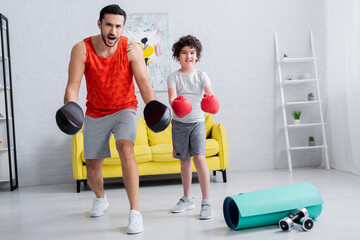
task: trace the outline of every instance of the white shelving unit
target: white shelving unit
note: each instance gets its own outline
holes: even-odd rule
[[[12,89],[11,66],[10,55],[9,36],[8,19],[4,15],[0,14],[0,86],[0,139],[1,143],[0,152],[0,182],[8,182],[10,185],[10,190],[12,191],[18,188],[18,179],[17,164],[16,151],[15,130],[14,117],[13,100]]]
[[[323,153],[325,160],[325,166],[328,170],[330,167],[328,155],[328,148],[326,138],[325,125],[322,106],[323,102],[321,96],[319,84],[321,80],[318,75],[314,41],[313,32],[310,30],[310,36],[311,56],[307,57],[280,57],[277,33],[274,34],[275,40],[276,55],[278,72],[278,77],[280,89],[282,113],[283,117],[285,141],[289,172],[292,172],[292,164],[291,151],[302,151],[314,149],[323,149]],[[289,134],[289,129],[309,128],[312,127],[319,127],[321,131],[322,144],[314,146],[290,146]],[[296,106],[300,107],[305,106],[318,106],[320,122],[297,124],[289,124],[287,118],[288,106]],[[311,84],[315,85],[317,100],[307,101],[302,100],[296,101],[288,101],[285,97],[286,86],[292,85],[296,85],[298,84]],[[311,63],[313,67],[313,72],[311,78],[301,79],[294,79],[288,80],[283,77],[283,68],[285,68],[287,64],[301,64],[304,63]]]

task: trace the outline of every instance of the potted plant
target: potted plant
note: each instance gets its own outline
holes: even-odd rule
[[[314,99],[313,93],[311,92],[309,93],[308,94],[308,101],[313,101]]]
[[[315,146],[315,141],[314,136],[309,136],[308,143],[309,146]]]
[[[294,123],[296,124],[300,124],[300,119],[302,115],[302,113],[303,112],[294,110],[292,113],[292,115],[294,119]]]

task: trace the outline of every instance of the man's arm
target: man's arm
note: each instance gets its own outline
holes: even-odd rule
[[[128,44],[127,48],[129,63],[130,61],[130,66],[134,74],[134,76],[142,98],[146,105],[149,101],[156,100],[155,92],[154,94],[154,92],[149,81],[146,67],[144,59],[143,53],[139,45],[134,42],[130,40],[128,40]]]
[[[78,95],[81,83],[82,77],[84,73],[85,69],[86,55],[86,48],[84,43],[83,41],[78,43],[73,47],[73,48],[71,52],[71,56],[69,64],[68,75],[68,82],[66,87],[64,99],[64,103],[66,103],[72,101],[77,103],[78,101]]]

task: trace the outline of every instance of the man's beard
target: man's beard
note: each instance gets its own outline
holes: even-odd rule
[[[119,41],[120,37],[116,39],[115,40],[113,44],[112,45],[108,45],[107,40],[106,42],[107,36],[106,38],[105,34],[101,33],[102,38],[104,43],[107,47],[111,47],[115,46],[118,41]],[[112,34],[109,36],[114,36],[116,35],[112,35]]]

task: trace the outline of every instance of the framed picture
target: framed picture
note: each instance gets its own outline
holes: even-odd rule
[[[134,14],[129,14],[127,17],[126,23],[123,35],[136,42],[141,46],[144,54],[144,60],[147,67],[149,79],[154,91],[167,91],[167,78],[171,71],[171,53],[169,35],[169,21],[167,13],[136,13]],[[138,89],[136,85],[136,92]]]

